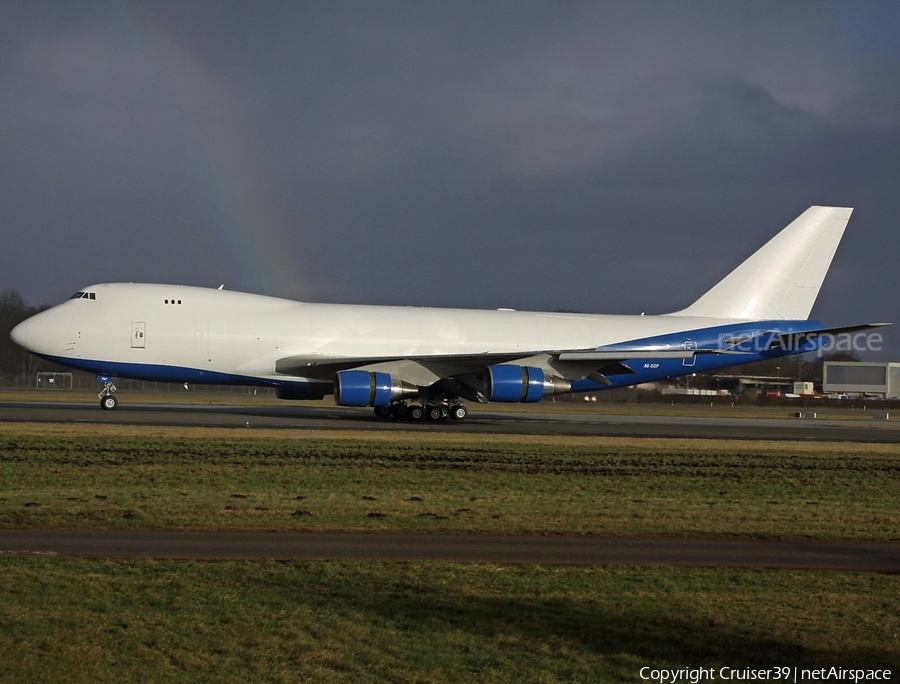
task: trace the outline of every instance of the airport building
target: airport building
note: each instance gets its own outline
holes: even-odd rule
[[[823,392],[830,396],[841,395],[856,396],[863,395],[887,399],[900,399],[900,363],[886,362],[882,363],[868,362],[825,362]]]

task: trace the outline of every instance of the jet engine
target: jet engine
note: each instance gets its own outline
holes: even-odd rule
[[[504,402],[517,402],[528,403],[541,401],[544,397],[567,392],[571,390],[571,382],[558,377],[545,375],[543,369],[532,367],[505,365],[489,366],[485,378],[485,396],[489,401]]]
[[[392,402],[407,398],[415,397],[418,393],[418,387],[398,379],[394,379],[389,374],[381,372],[372,372],[361,370],[348,370],[337,372],[334,382],[334,394],[336,404],[343,406],[355,406],[359,407],[370,406],[376,407],[389,406]]]

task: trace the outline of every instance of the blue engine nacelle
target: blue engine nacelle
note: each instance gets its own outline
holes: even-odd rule
[[[567,392],[571,390],[571,382],[552,376],[546,376],[541,368],[507,365],[495,365],[487,368],[487,373],[485,379],[485,395],[489,401],[504,402],[520,402],[524,403],[539,402],[546,396]]]
[[[337,372],[334,382],[334,394],[336,404],[343,406],[353,406],[360,407],[371,406],[375,407],[388,406],[394,401],[416,396],[418,392],[418,387],[397,379],[392,378],[389,374],[381,372],[372,372],[361,370],[349,370]]]

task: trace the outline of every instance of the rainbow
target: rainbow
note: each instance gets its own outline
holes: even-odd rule
[[[203,69],[202,65],[170,37],[177,29],[158,6],[144,5],[129,0],[117,4],[119,20],[129,35],[139,46],[146,63],[149,79],[158,83],[160,92],[167,94],[173,124],[181,130],[186,153],[192,161],[199,187],[204,191],[210,215],[215,216],[214,228],[229,258],[229,275],[242,287],[259,293],[302,298],[304,288],[298,275],[296,261],[291,259],[286,239],[292,235],[266,197],[265,184],[257,180],[266,163],[254,157],[256,153],[241,146],[241,134],[229,127],[229,122],[219,116],[208,116],[211,101],[217,111],[234,111],[237,98],[230,98],[227,90]]]

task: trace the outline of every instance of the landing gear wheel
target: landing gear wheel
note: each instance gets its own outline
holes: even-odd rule
[[[406,417],[408,412],[408,405],[404,403],[395,403],[390,406],[390,412],[393,417],[402,419]]]
[[[118,403],[117,399],[112,395],[117,389],[111,376],[99,375],[97,377],[98,382],[103,383],[103,388],[98,396],[100,400],[100,405],[103,410],[113,410],[117,407]]]
[[[416,405],[409,406],[409,408],[407,417],[412,420],[420,420],[424,417],[425,413],[424,409],[420,406]]]
[[[428,406],[425,410],[428,419],[434,421],[440,420],[443,416],[441,407],[437,406]]]
[[[374,409],[375,416],[379,418],[386,418],[391,416],[391,408],[388,406],[375,406]]]
[[[460,404],[456,404],[451,407],[450,412],[450,416],[452,420],[460,421],[465,419],[468,414],[468,410],[464,405]]]

